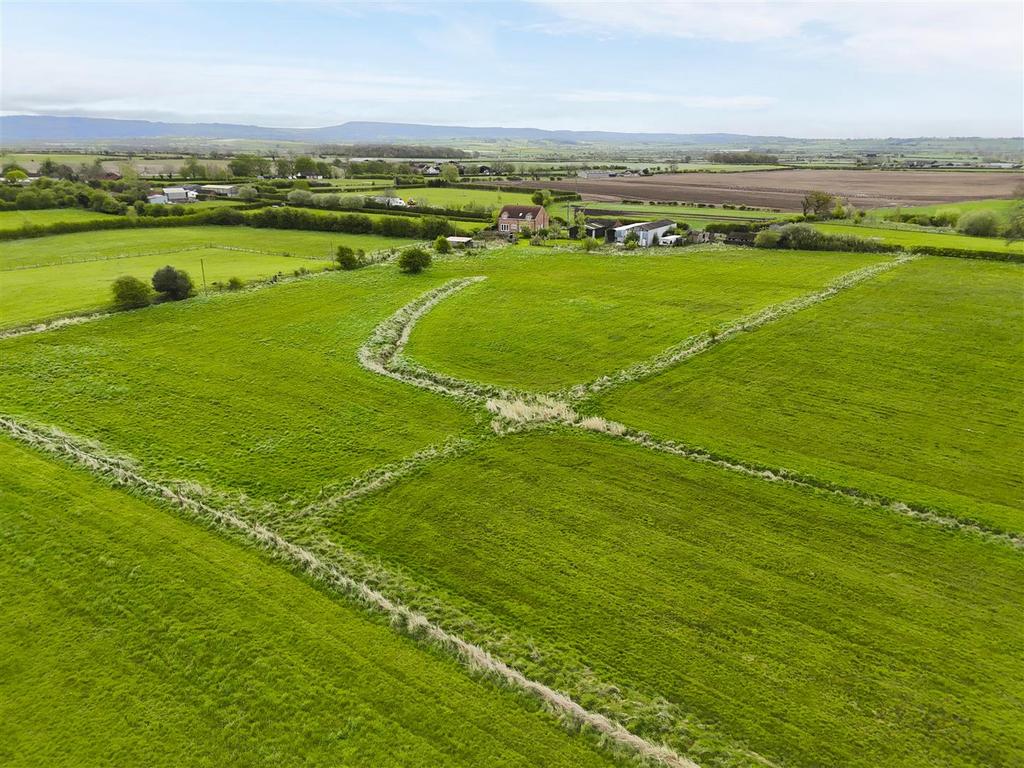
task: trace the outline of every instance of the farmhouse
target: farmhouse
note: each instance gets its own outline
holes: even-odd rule
[[[239,193],[239,188],[237,185],[215,184],[208,184],[200,187],[200,191],[206,194],[228,197],[236,197]]]
[[[181,187],[167,187],[162,190],[167,203],[188,203],[196,201],[198,196],[195,191]]]
[[[543,206],[515,205],[506,205],[501,209],[498,220],[498,231],[505,233],[512,233],[535,230],[548,227],[550,222],[549,215]]]

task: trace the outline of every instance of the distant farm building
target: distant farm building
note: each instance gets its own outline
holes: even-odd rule
[[[428,166],[422,172],[424,176],[439,176],[441,173],[441,169],[436,166]]]
[[[450,245],[463,248],[470,247],[474,245],[473,239],[469,237],[457,236],[449,236],[445,238]]]
[[[609,219],[593,219],[586,222],[584,230],[585,236],[601,240],[605,240],[609,238],[610,234],[619,222]]]
[[[196,201],[198,196],[195,191],[181,187],[167,187],[162,190],[167,203],[188,203]]]
[[[379,196],[371,198],[373,202],[391,208],[403,208],[409,205],[406,201],[399,197]]]
[[[549,226],[550,220],[548,213],[543,206],[507,205],[501,209],[498,220],[498,228],[501,233],[515,233],[525,231],[535,231]]]
[[[214,184],[208,184],[200,187],[200,191],[206,194],[227,197],[236,197],[239,193],[239,187],[236,185]]]
[[[120,180],[123,178],[121,173],[117,171],[104,171],[102,175],[101,174],[101,179],[106,180]]]
[[[661,237],[659,241],[659,246],[674,246],[684,241],[684,237],[676,234],[666,235]]]
[[[160,205],[164,205],[169,203],[166,194],[154,192],[147,195],[146,200],[147,204]]]
[[[663,236],[676,227],[675,222],[668,220],[659,220],[652,222],[644,222],[625,225],[614,228],[613,233],[614,241],[621,244],[626,242],[630,235],[636,234],[638,247],[648,247],[656,243]]]

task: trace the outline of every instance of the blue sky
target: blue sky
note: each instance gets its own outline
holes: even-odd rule
[[[7,114],[56,114],[186,121],[219,121],[297,127],[362,120],[629,131],[726,132],[816,137],[951,135],[1020,136],[1024,131],[1024,4],[1017,2],[816,3],[488,2],[353,3],[349,2],[5,2],[0,5],[3,65],[0,110]]]

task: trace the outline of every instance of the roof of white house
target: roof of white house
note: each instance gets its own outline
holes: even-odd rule
[[[501,209],[500,218],[505,219],[511,219],[524,220],[528,218],[537,218],[544,209],[538,205],[534,206],[520,205],[506,205]]]

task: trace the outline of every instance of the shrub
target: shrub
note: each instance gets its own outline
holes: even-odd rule
[[[340,268],[344,270],[355,270],[365,265],[365,252],[361,249],[357,251],[350,247],[341,244],[337,249],[336,260]]]
[[[452,248],[451,243],[442,235],[438,235],[434,242],[433,246],[435,251],[440,254],[446,254],[451,252]]]
[[[259,194],[258,190],[252,186],[242,186],[238,192],[238,198],[243,201],[250,202],[255,200],[258,198]]]
[[[165,298],[171,300],[181,300],[190,296],[193,291],[193,283],[186,271],[179,270],[169,265],[157,270],[152,277],[153,288]]]
[[[400,254],[398,260],[399,269],[404,273],[415,274],[430,266],[432,259],[430,253],[425,249],[418,247],[413,247],[403,250]]]
[[[312,193],[304,189],[296,189],[288,193],[287,200],[290,204],[299,205],[310,205],[313,201],[313,197]]]
[[[777,248],[782,236],[778,231],[768,229],[761,231],[755,236],[754,243],[755,247],[764,248]]]
[[[959,232],[966,235],[981,237],[994,237],[998,235],[1000,224],[998,218],[993,211],[982,210],[966,213],[958,219],[956,227]]]
[[[232,276],[227,282],[227,286],[228,290],[233,291],[239,290],[244,287],[244,281],[240,278],[236,276]]]
[[[585,252],[589,252],[594,250],[601,245],[600,241],[595,238],[591,237],[587,237],[582,240],[581,247]]]
[[[112,289],[115,306],[120,309],[129,309],[143,307],[150,303],[153,291],[149,285],[135,277],[126,275],[116,278],[112,285]]]
[[[944,227],[942,226],[955,227],[959,219],[959,211],[952,209],[948,209],[939,211],[931,217],[931,222],[933,226]]]

